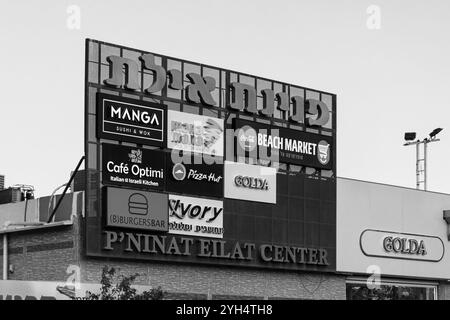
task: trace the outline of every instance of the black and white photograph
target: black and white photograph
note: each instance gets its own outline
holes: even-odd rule
[[[450,42],[450,2],[446,0],[278,0],[175,0],[171,1],[143,0],[2,0],[0,15],[1,156],[0,163],[0,303],[16,300],[64,300],[83,305],[86,300],[152,300],[149,305],[167,318],[263,318],[294,317],[297,308],[320,308],[332,299],[345,307],[352,300],[450,300]]]

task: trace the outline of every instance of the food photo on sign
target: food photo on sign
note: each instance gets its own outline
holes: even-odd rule
[[[224,129],[224,121],[221,119],[169,110],[168,114],[167,147],[171,149],[181,150],[189,152],[206,154],[219,157],[223,157]]]

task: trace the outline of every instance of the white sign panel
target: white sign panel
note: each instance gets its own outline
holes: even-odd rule
[[[361,243],[361,249],[366,256],[381,257],[399,259],[404,259],[437,262],[443,258],[444,252],[444,246],[443,242],[439,237],[383,231],[375,230],[365,230],[361,235],[360,239]]]
[[[225,192],[225,197],[242,200],[246,200],[269,203],[276,203],[276,168],[267,167],[227,161],[225,161]]]
[[[223,238],[223,201],[205,199],[173,195],[169,195],[169,233],[174,234],[205,237],[218,238]]]
[[[206,154],[222,157],[223,155],[224,143],[224,123],[223,119],[180,112],[168,110],[167,148]]]
[[[342,178],[337,178],[337,250],[336,255],[337,271],[358,275],[364,274],[372,276],[373,266],[377,266],[382,277],[401,277],[435,279],[450,279],[450,243],[447,239],[447,226],[442,213],[450,208],[450,195],[413,189]]]

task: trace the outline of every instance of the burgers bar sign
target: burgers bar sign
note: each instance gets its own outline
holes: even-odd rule
[[[149,192],[127,189],[105,187],[104,191],[106,198],[105,217],[107,226],[114,227],[119,227],[158,231],[168,231],[168,219],[167,215],[168,199],[167,194]]]
[[[161,91],[165,88],[167,80],[170,89],[176,90],[185,90],[185,95],[188,102],[212,106],[216,106],[217,102],[211,94],[217,87],[216,81],[213,77],[200,75],[196,73],[187,73],[186,76],[191,83],[183,89],[182,76],[181,70],[175,69],[167,70],[163,67],[155,63],[155,56],[149,52],[139,57],[139,61],[128,58],[112,55],[107,57],[110,77],[104,80],[104,84],[116,88],[121,88],[133,91],[140,91],[140,81],[139,69],[149,73],[153,73],[153,82],[141,91],[150,95]],[[230,83],[228,88],[229,94],[228,108],[238,111],[245,111],[251,114],[272,117],[276,108],[281,111],[289,112],[291,103],[294,111],[289,115],[290,122],[305,123],[309,126],[325,126],[329,120],[329,109],[324,102],[314,99],[305,99],[301,96],[293,96],[289,99],[288,92],[275,92],[270,89],[263,89],[259,93],[263,98],[263,109],[257,109],[257,92],[254,86],[236,81]],[[126,69],[126,74],[122,71]]]

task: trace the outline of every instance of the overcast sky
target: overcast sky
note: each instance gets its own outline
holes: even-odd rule
[[[1,121],[1,140],[0,173],[6,174],[6,185],[33,184],[39,196],[47,195],[66,181],[83,153],[84,125],[84,38],[89,38],[106,41],[313,88],[337,93],[338,119],[337,171],[339,176],[410,187],[415,187],[415,148],[402,146],[404,131],[417,131],[420,139],[437,127],[444,127],[440,142],[429,145],[428,190],[450,193],[450,0],[412,1],[389,0],[255,1],[176,1],[46,0],[40,1],[4,0],[0,12],[0,31],[2,42],[0,53]],[[68,28],[68,20],[74,16],[66,11],[71,4],[79,7],[81,13],[80,29]],[[367,9],[374,5],[380,9],[380,29],[369,29],[367,24],[376,26],[374,11]]]

